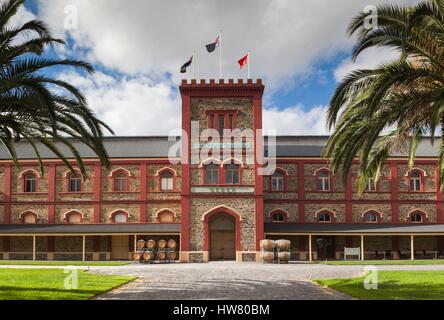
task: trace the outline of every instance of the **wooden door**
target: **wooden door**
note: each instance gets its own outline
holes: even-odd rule
[[[127,260],[128,258],[129,246],[129,236],[112,236],[112,244],[111,259],[120,260]]]
[[[235,233],[232,231],[212,231],[210,239],[210,260],[232,260],[236,258],[235,249]]]

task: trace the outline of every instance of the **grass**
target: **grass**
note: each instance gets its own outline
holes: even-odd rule
[[[135,277],[104,275],[93,274],[85,271],[77,270],[78,274],[78,289],[65,289],[65,282],[68,277],[72,277],[73,274],[65,273],[63,269],[0,269],[0,300],[85,300],[118,287],[135,279]],[[66,282],[73,283],[71,280]]]
[[[444,272],[440,271],[379,271],[377,274],[377,280],[378,288],[370,290],[364,289],[364,280],[366,276],[354,278],[343,279],[313,280],[318,284],[323,285],[358,299],[371,300],[444,300]]]
[[[331,265],[444,265],[444,259],[439,259],[435,260],[429,259],[431,260],[375,260],[353,261],[319,261],[316,263]]]
[[[132,262],[128,261],[37,261],[15,260],[0,260],[0,269],[2,265],[19,265],[42,266],[119,266],[126,265]]]

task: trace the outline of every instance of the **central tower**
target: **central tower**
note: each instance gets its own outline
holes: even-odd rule
[[[264,87],[260,78],[255,82],[250,79],[245,83],[242,79],[235,82],[232,79],[225,81],[183,80],[180,89],[182,100],[182,202],[181,261],[190,262],[217,260],[253,261],[258,258],[259,242],[263,237],[263,176],[258,174],[263,154],[262,131],[262,99]]]

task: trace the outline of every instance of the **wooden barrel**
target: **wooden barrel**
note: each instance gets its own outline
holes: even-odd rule
[[[171,251],[167,253],[167,259],[170,260],[176,260],[177,254],[175,251]]]
[[[260,241],[260,246],[262,250],[269,251],[273,251],[275,247],[275,241],[270,239],[265,239]]]
[[[278,253],[278,261],[280,262],[287,263],[290,259],[290,252],[284,251],[282,251]]]
[[[170,239],[169,241],[168,239],[167,246],[170,249],[175,249],[177,247],[177,243],[174,239]]]
[[[143,260],[146,261],[150,261],[154,260],[154,252],[146,252],[144,253],[143,254]]]
[[[160,249],[164,249],[166,247],[167,243],[165,240],[159,240],[157,244],[158,248]]]
[[[265,262],[273,262],[274,258],[274,254],[273,252],[265,251],[263,252],[261,252],[261,260]]]
[[[165,253],[167,252],[160,251],[162,252],[158,252],[157,255],[157,259],[160,260],[165,260],[167,254]]]
[[[290,247],[291,243],[289,240],[281,239],[280,240],[276,240],[275,243],[276,248],[277,248],[281,251],[290,251]]]
[[[140,261],[141,257],[142,259],[142,254],[139,252],[134,252],[132,256],[134,261]]]
[[[151,250],[155,248],[156,246],[156,241],[152,240],[148,240],[146,243],[146,247]]]
[[[141,239],[137,241],[136,246],[137,250],[140,250],[144,248],[145,246],[145,240]]]

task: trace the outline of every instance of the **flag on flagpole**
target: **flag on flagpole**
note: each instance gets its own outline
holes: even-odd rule
[[[249,57],[249,53],[246,54],[246,55],[239,60],[238,61],[239,66],[240,64],[240,68],[241,70],[244,66],[248,64]]]
[[[206,48],[208,52],[209,53],[210,53],[214,52],[217,47],[219,46],[220,42],[220,36],[218,36],[214,42],[210,44],[208,44],[207,43]]]
[[[186,73],[186,71],[187,67],[188,67],[192,64],[193,56],[191,56],[191,58],[181,67],[180,72],[182,73]]]

